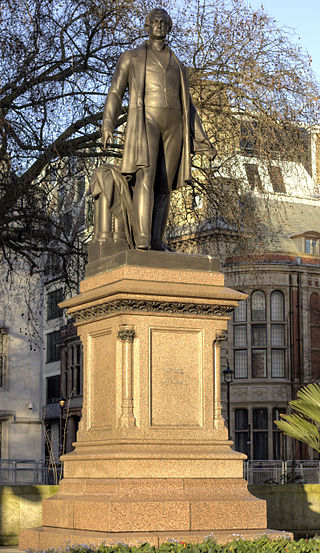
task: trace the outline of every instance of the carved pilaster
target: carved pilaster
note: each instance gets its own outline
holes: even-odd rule
[[[133,345],[135,334],[134,329],[129,327],[122,324],[118,332],[118,337],[122,342],[122,411],[120,419],[120,426],[124,428],[133,428],[136,424],[133,407]]]
[[[227,332],[222,330],[218,330],[214,342],[214,428],[220,429],[225,427],[225,422],[222,416],[221,389],[221,343],[226,340],[227,336]]]

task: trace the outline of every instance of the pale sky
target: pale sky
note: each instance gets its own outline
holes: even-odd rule
[[[296,40],[310,55],[312,59],[312,68],[320,82],[320,0],[247,0],[248,5],[255,9],[259,8],[263,4],[266,12],[277,20],[280,26],[287,26],[293,28],[297,34]]]

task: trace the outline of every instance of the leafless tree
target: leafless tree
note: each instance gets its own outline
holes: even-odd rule
[[[311,58],[297,43],[297,39],[291,29],[279,27],[274,19],[266,14],[262,8],[254,12],[243,0],[228,2],[224,0],[206,1],[198,0],[190,6],[188,39],[189,47],[185,54],[185,61],[189,64],[192,95],[206,127],[207,131],[219,154],[214,164],[210,166],[199,159],[194,159],[194,188],[184,190],[184,198],[178,197],[178,209],[172,216],[170,235],[176,239],[171,242],[183,249],[191,249],[187,239],[184,243],[177,234],[177,219],[184,217],[185,237],[188,233],[186,220],[189,220],[189,235],[199,244],[199,236],[207,237],[213,234],[238,242],[237,246],[248,251],[265,247],[265,230],[271,238],[268,210],[269,194],[254,171],[256,161],[263,165],[266,173],[272,173],[274,192],[282,192],[284,187],[277,167],[284,161],[289,162],[291,172],[301,166],[311,176],[311,143],[310,132],[319,119],[319,86],[313,75]],[[202,209],[197,209],[197,200],[201,196]],[[259,207],[262,197],[264,205],[261,213]],[[245,166],[249,174],[242,174]]]
[[[70,204],[70,183],[74,184],[75,192],[79,183],[75,177],[78,170],[85,171],[85,159],[99,154],[100,122],[106,91],[117,60],[122,50],[133,45],[141,37],[143,16],[139,3],[129,0],[99,2],[95,0],[4,0],[0,7],[1,29],[0,33],[1,55],[0,126],[1,141],[0,150],[0,244],[3,254],[9,261],[13,253],[25,257],[33,269],[37,267],[39,256],[46,251],[57,253],[66,260],[79,249],[78,231],[84,219],[76,216],[70,229],[70,219],[63,220],[64,204]],[[82,158],[82,162],[78,162],[76,171],[74,162]]]
[[[143,24],[145,15],[153,5],[149,0],[58,0],[3,0],[0,7],[1,80],[0,87],[0,246],[4,257],[23,256],[34,270],[38,270],[44,251],[61,258],[67,272],[72,254],[82,254],[84,238],[79,237],[79,229],[83,228],[84,212],[82,177],[84,172],[90,173],[95,160],[104,155],[100,138],[100,123],[105,96],[120,52],[139,43],[144,35]],[[210,167],[193,160],[196,167],[194,195],[200,190],[205,195],[210,217],[218,212],[229,228],[243,228],[243,216],[253,225],[254,212],[246,198],[248,191],[241,179],[235,179],[231,163],[241,150],[248,156],[257,154],[267,160],[282,154],[307,165],[305,142],[307,128],[314,123],[318,115],[318,90],[313,80],[309,57],[292,43],[288,31],[278,29],[275,22],[261,10],[255,12],[246,7],[244,0],[193,1],[179,11],[171,0],[158,2],[173,15],[174,25],[170,39],[173,49],[190,69],[191,90],[209,134],[219,153],[218,163]],[[109,155],[121,156],[121,140],[112,145]],[[126,123],[125,107],[118,123]]]

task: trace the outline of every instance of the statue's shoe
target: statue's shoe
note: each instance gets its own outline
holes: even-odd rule
[[[143,243],[141,244],[136,244],[136,249],[143,250],[148,250],[150,249],[150,245],[149,244],[145,244]]]
[[[173,252],[173,250],[167,245],[163,242],[158,243],[156,242],[157,243],[152,243],[151,248],[152,250],[168,252]]]

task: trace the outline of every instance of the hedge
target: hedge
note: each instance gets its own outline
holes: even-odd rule
[[[158,549],[147,543],[137,546],[129,546],[120,543],[115,546],[110,546],[102,545],[98,548],[92,548],[86,545],[78,546],[69,546],[65,548],[59,549],[59,553],[311,553],[320,552],[320,537],[316,537],[308,539],[302,539],[295,541],[286,538],[274,540],[272,540],[267,537],[263,537],[250,541],[237,538],[225,545],[220,545],[209,539],[199,544],[191,544],[181,541],[180,542],[172,541],[162,544]],[[50,553],[55,551],[51,548]]]

